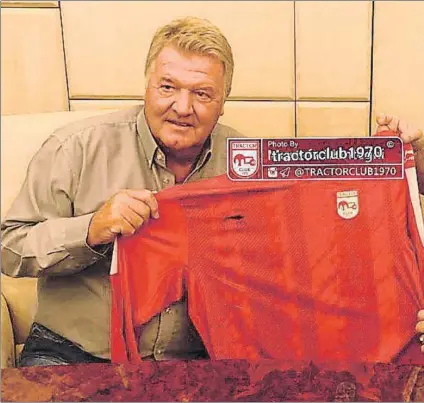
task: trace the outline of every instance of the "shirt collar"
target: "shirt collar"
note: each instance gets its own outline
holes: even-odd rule
[[[155,154],[158,147],[157,143],[152,135],[149,127],[146,120],[144,112],[144,107],[142,107],[138,115],[137,120],[137,130],[139,135],[148,160],[149,167],[151,168],[154,161]]]
[[[144,106],[140,111],[137,118],[137,130],[139,135],[148,160],[149,168],[152,168],[154,161],[157,152],[161,152],[151,132],[146,120],[144,110]],[[197,164],[197,168],[203,166],[208,160],[213,152],[214,140],[214,135],[217,130],[217,124],[213,130],[203,149]]]
[[[200,167],[204,166],[209,159],[212,153],[213,153],[214,135],[216,128],[216,126],[207,140],[200,156],[196,165],[196,167]]]

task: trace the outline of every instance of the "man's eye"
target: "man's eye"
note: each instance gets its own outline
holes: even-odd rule
[[[211,98],[209,94],[203,91],[198,91],[197,90],[196,95],[200,100],[205,101],[209,101]]]
[[[162,91],[167,92],[172,92],[175,88],[173,86],[169,85],[161,85],[160,88]]]

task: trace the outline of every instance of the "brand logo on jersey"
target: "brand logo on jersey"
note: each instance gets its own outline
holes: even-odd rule
[[[345,219],[351,219],[357,216],[359,212],[359,206],[358,191],[351,191],[337,192],[337,211],[339,216]]]
[[[259,166],[258,162],[259,154],[259,141],[241,141],[239,142],[232,142],[231,145],[230,155],[231,167],[232,171],[240,178],[249,178],[256,174]]]
[[[405,169],[410,168],[415,166],[414,150],[410,144],[405,144],[404,147],[404,165]]]

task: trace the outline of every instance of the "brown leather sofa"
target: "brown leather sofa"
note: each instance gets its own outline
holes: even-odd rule
[[[16,360],[20,353],[29,331],[35,312],[37,303],[36,290],[37,279],[27,278],[11,278],[2,274],[1,277],[1,337],[1,364],[2,368],[15,366]]]

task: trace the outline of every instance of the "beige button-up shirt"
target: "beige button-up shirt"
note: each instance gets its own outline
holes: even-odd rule
[[[24,184],[1,226],[2,236],[2,271],[7,275],[19,277],[38,277],[38,307],[35,321],[70,340],[89,353],[102,358],[110,358],[110,291],[109,274],[111,258],[111,245],[91,249],[86,242],[89,224],[94,212],[118,190],[128,188],[142,188],[158,191],[175,184],[175,177],[166,167],[166,158],[155,142],[147,125],[142,106],[137,106],[125,110],[91,118],[65,126],[51,135],[31,161]],[[140,346],[142,356],[153,355],[156,359],[177,358],[189,358],[202,348],[201,343],[195,336],[187,317],[186,302],[182,301],[172,306],[145,326]],[[186,180],[190,182],[226,173],[226,138],[231,137],[242,137],[238,132],[228,127],[217,124],[195,167]]]

